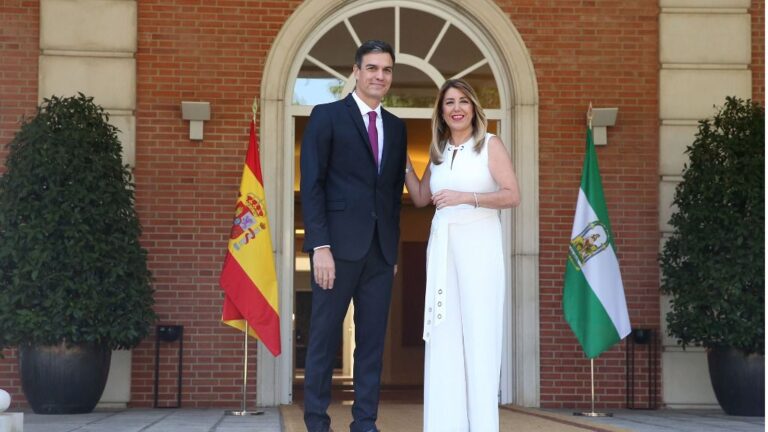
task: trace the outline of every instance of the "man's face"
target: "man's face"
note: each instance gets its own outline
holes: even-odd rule
[[[389,53],[373,52],[363,56],[361,66],[354,65],[353,70],[356,81],[356,91],[359,97],[367,102],[374,101],[379,104],[390,88],[392,80],[393,62]]]

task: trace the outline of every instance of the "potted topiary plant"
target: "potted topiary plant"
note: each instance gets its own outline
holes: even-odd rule
[[[721,406],[729,415],[764,415],[764,177],[765,123],[764,110],[755,102],[728,97],[725,104],[713,119],[700,121],[695,140],[686,150],[690,160],[683,170],[683,181],[677,185],[673,203],[677,208],[670,221],[674,231],[665,244],[661,256],[662,281],[661,291],[670,295],[671,311],[667,314],[668,331],[684,346],[691,344],[704,346],[707,350],[710,374],[715,394]]]
[[[18,347],[22,388],[33,410],[38,413],[79,413],[92,411],[105,388],[112,349],[134,347],[146,336],[155,317],[152,307],[154,302],[145,252],[139,242],[141,229],[134,207],[134,194],[129,167],[122,163],[117,129],[108,123],[108,115],[87,96],[81,94],[72,97],[44,99],[35,116],[25,121],[11,142],[4,175],[0,179],[0,348]]]

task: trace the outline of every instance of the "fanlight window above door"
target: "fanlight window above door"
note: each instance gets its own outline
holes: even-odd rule
[[[361,42],[371,39],[382,39],[392,44],[396,54],[395,74],[392,87],[382,104],[391,108],[431,108],[438,89],[448,78],[464,78],[476,89],[484,108],[493,109],[501,108],[497,82],[485,52],[447,16],[443,17],[410,7],[391,6],[370,9],[343,17],[319,38],[304,58],[293,86],[292,105],[309,106],[338,100],[354,88],[352,69],[355,51]]]

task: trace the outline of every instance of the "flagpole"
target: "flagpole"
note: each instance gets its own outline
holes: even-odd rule
[[[594,374],[594,357],[590,361],[590,373],[591,381],[590,379],[591,389],[591,408],[589,412],[576,412],[572,414],[576,416],[599,417],[610,417],[613,415],[610,413],[601,413],[595,412],[595,397]],[[593,109],[591,100],[587,112],[587,121],[588,129],[592,130]]]
[[[244,347],[243,370],[242,398],[240,411],[229,410],[224,413],[227,415],[242,416],[259,415],[263,415],[264,411],[246,411],[247,389],[248,354],[249,325],[245,320],[244,337]],[[254,124],[255,124],[257,108],[258,107],[257,98],[254,98],[253,105],[252,104],[253,120]]]
[[[248,354],[248,331],[249,327],[246,321],[244,335],[244,342],[243,377],[241,409],[240,411],[231,410],[225,411],[226,415],[242,416],[259,415],[264,415],[263,411],[246,411],[247,387]]]
[[[594,359],[590,359],[591,384],[591,409],[590,413],[594,413],[595,411],[594,407],[595,405],[595,401],[594,380]]]
[[[590,359],[591,385],[591,410],[588,412],[575,412],[572,414],[576,416],[597,417],[612,417],[613,413],[595,412],[595,397],[594,374],[594,359]]]
[[[566,266],[563,299],[563,308],[566,319],[579,340],[586,355],[590,360],[590,376],[591,396],[589,412],[574,412],[573,415],[592,417],[612,417],[610,413],[595,412],[595,392],[594,359],[611,345],[619,341],[629,333],[629,322],[618,263],[614,250],[607,210],[604,200],[592,133],[594,111],[590,100],[586,115],[587,125],[587,142],[582,177],[574,222],[573,232],[578,234],[572,237]],[[601,298],[600,303],[605,309],[605,314],[598,313],[593,317],[590,312],[599,308],[586,309],[583,297],[594,290],[590,277],[582,272],[584,265],[591,268],[592,279],[602,278],[601,272],[610,275],[611,282],[607,286],[610,290],[607,303]],[[604,335],[590,334],[589,330],[599,323],[603,325],[607,319],[616,331],[618,338],[606,337],[607,331]],[[602,252],[606,252],[603,263],[596,264],[596,261],[586,262],[591,257]]]

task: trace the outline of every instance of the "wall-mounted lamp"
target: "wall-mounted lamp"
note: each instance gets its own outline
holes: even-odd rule
[[[181,103],[183,120],[190,120],[190,140],[203,140],[203,122],[210,120],[210,102],[196,102],[182,101]]]
[[[607,127],[615,125],[618,109],[619,108],[592,108],[592,117],[593,137],[595,145],[607,145]]]

